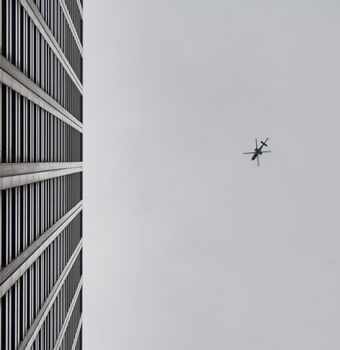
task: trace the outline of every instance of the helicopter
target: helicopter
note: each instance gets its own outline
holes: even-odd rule
[[[257,166],[261,165],[260,164],[259,160],[259,156],[263,154],[264,153],[269,153],[272,151],[268,150],[262,150],[264,146],[268,146],[266,142],[270,139],[268,138],[264,141],[259,141],[261,142],[261,146],[259,148],[258,145],[257,138],[255,138],[255,146],[256,146],[253,152],[245,152],[242,154],[251,154],[253,155],[251,159],[253,162],[256,158],[257,162]]]

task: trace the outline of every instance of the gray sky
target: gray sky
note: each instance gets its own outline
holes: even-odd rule
[[[336,0],[282,1],[238,0],[102,0],[85,2],[85,242],[84,333],[85,349],[122,350],[321,350],[338,350],[340,346],[340,185],[340,98],[340,3]],[[264,156],[260,168],[241,153],[254,149],[254,137],[265,139],[268,135],[272,153]]]

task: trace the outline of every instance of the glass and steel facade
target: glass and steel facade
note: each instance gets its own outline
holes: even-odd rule
[[[81,0],[0,0],[0,207],[0,346],[1,350],[20,349],[82,349],[82,198],[83,66],[83,5]]]

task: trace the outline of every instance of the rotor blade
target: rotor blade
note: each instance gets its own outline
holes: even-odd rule
[[[256,159],[257,159],[257,166],[259,167],[260,166],[259,157],[258,155]]]
[[[256,148],[257,150],[258,147],[257,138],[255,138]]]
[[[267,151],[260,151],[263,153],[271,153],[271,151],[269,150]]]
[[[255,154],[255,152],[245,152],[242,154]]]

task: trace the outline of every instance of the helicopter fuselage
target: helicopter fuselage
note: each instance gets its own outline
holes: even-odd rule
[[[252,160],[255,160],[258,156],[262,154],[262,151],[261,151],[262,145],[261,147],[261,148],[257,149],[254,150],[255,152],[253,156],[252,155]]]

